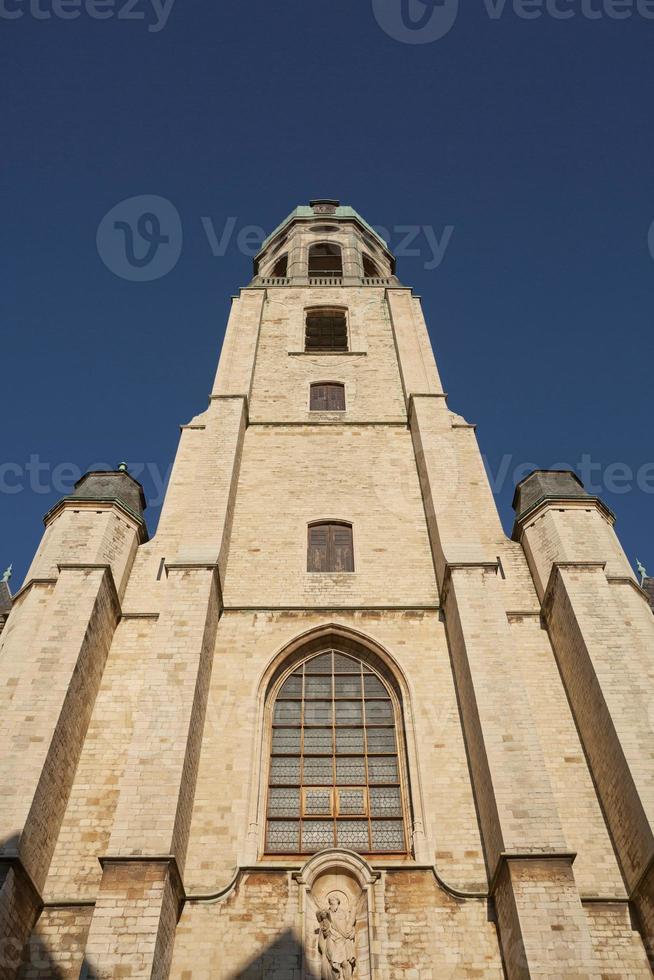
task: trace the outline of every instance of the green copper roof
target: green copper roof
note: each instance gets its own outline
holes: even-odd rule
[[[332,214],[316,214],[312,206],[298,206],[285,218],[263,242],[260,252],[264,250],[272,239],[292,220],[296,218],[310,218],[322,223],[328,222],[333,219],[354,219],[366,228],[384,248],[388,250],[388,245],[381,237],[361,216],[356,210],[349,206],[338,206]]]

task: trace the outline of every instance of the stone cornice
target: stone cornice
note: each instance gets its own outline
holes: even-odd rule
[[[443,399],[447,400],[448,395],[444,392],[436,392],[432,393],[428,392],[413,392],[408,394],[407,399],[407,421],[409,425],[412,423],[414,412],[414,406],[415,400],[420,398],[439,399]]]
[[[571,851],[563,851],[555,849],[547,850],[539,850],[535,849],[524,851],[504,851],[500,853],[489,886],[489,897],[494,896],[501,873],[511,861],[564,861],[572,865],[577,857],[577,852]]]
[[[492,571],[499,575],[500,565],[496,559],[495,561],[470,562],[446,562],[443,574],[441,589],[441,601],[443,606],[445,606],[452,580],[452,573],[461,570],[472,570],[476,569],[488,572]]]
[[[553,601],[553,597],[557,582],[559,578],[559,571],[563,569],[573,569],[590,571],[595,570],[600,570],[605,571],[606,567],[606,562],[596,561],[557,561],[552,563],[552,567],[541,605],[543,613],[547,618]]]
[[[106,855],[98,856],[98,860],[104,872],[107,867],[113,865],[142,864],[163,864],[168,867],[177,899],[178,907],[180,911],[186,899],[186,895],[182,877],[175,855],[170,854],[164,855]]]
[[[544,495],[520,517],[515,519],[511,537],[515,542],[520,542],[527,525],[539,517],[541,513],[551,508],[563,506],[565,510],[587,510],[595,508],[607,521],[612,528],[617,517],[600,498],[595,496],[579,497],[552,495]]]
[[[13,604],[12,608],[14,608],[18,598],[26,594],[35,586],[55,586],[58,578],[40,578],[36,577],[27,580],[19,590],[12,596]]]
[[[44,516],[43,522],[46,527],[66,509],[83,510],[95,510],[99,507],[109,509],[115,507],[135,523],[140,544],[147,542],[149,538],[145,521],[142,517],[133,511],[117,497],[94,498],[67,496],[60,499]]]

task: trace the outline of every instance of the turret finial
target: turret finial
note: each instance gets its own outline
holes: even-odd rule
[[[638,571],[641,577],[641,583],[640,581],[641,588],[644,584],[645,578],[647,578],[647,572],[645,566],[637,559],[636,559]]]
[[[121,472],[128,472],[128,466],[126,462],[123,461],[118,464],[118,471]]]

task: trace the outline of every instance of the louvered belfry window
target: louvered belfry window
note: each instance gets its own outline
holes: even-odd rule
[[[310,391],[310,410],[315,411],[345,411],[345,387],[343,384],[330,382],[328,383],[317,383],[311,384]]]
[[[348,348],[347,327],[346,313],[343,309],[321,308],[307,311],[305,330],[305,350],[319,352],[347,352]]]
[[[354,572],[352,525],[345,523],[332,523],[322,522],[308,526],[308,547],[307,570],[311,572]]]
[[[383,679],[359,659],[331,649],[311,657],[293,671],[282,684],[273,708],[272,740],[267,802],[266,853],[309,854],[330,846],[346,847],[362,853],[407,853],[395,704]]]

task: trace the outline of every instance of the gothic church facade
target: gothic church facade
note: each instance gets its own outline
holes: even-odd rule
[[[353,209],[325,199],[296,209],[263,244],[251,283],[234,298],[209,407],[184,426],[157,533],[148,541],[142,489],[125,470],[89,473],[46,515],[44,536],[22,588],[4,604],[0,651],[0,977],[207,980],[522,980],[526,978],[648,978],[654,938],[654,617],[613,530],[614,515],[569,472],[535,471],[516,488],[514,533],[507,539],[499,520],[472,426],[447,406],[418,298],[397,279],[389,248]]]

